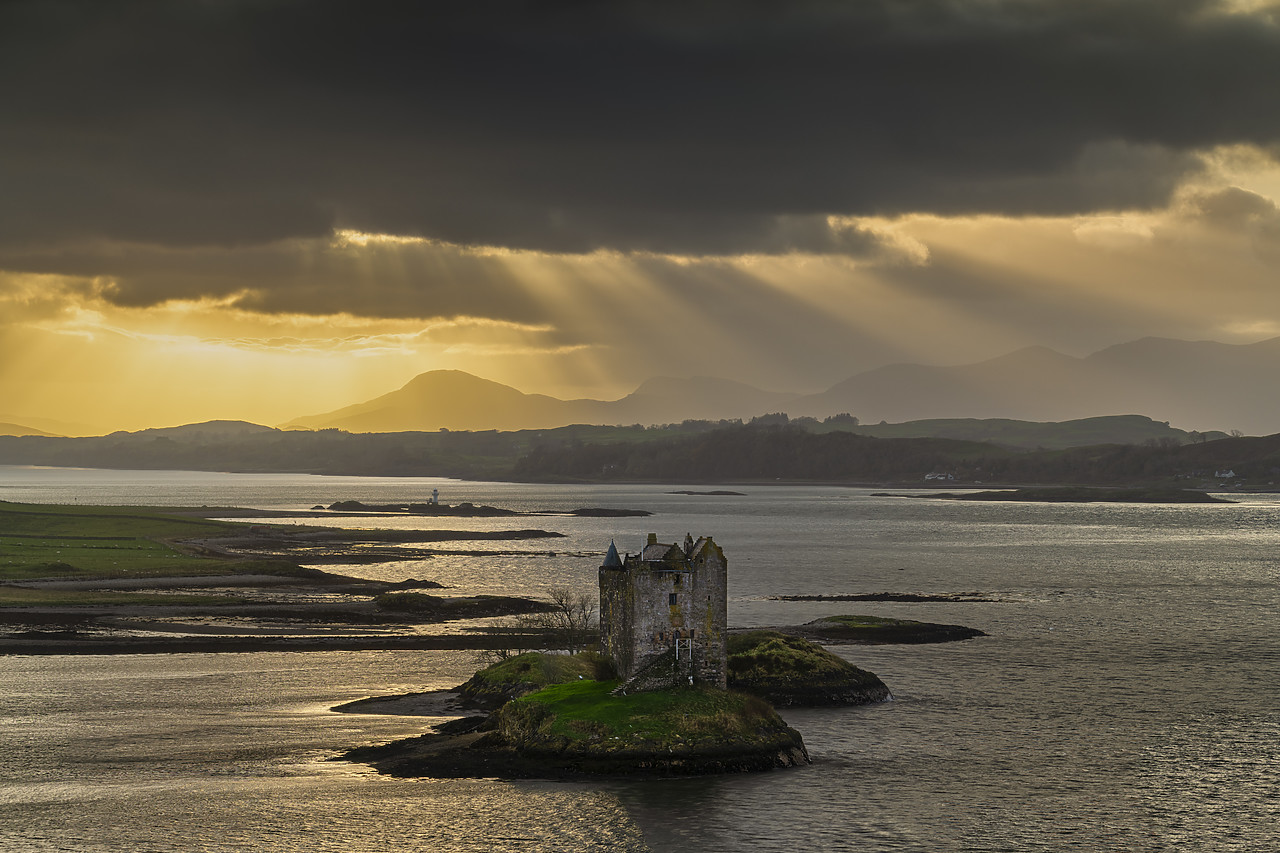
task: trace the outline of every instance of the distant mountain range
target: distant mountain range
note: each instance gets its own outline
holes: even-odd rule
[[[747,418],[767,412],[774,412],[797,399],[797,395],[765,391],[732,381],[702,377],[687,379],[661,378],[649,380],[631,394],[615,402],[589,399],[564,400],[539,394],[526,394],[511,387],[455,370],[439,370],[420,374],[400,389],[366,402],[324,414],[294,419],[282,428],[336,428],[354,432],[387,432],[421,430],[498,430],[545,429],[575,424],[661,424],[693,419]]]
[[[808,395],[766,391],[736,382],[708,377],[651,379],[621,400],[565,400],[521,391],[459,371],[432,371],[416,377],[399,390],[336,411],[292,420],[284,428],[336,428],[354,432],[387,432],[417,430],[490,430],[546,429],[573,424],[665,424],[691,419],[745,419],[772,411],[819,418],[848,411],[865,423],[965,418],[1055,422],[1136,412],[1192,430],[1237,429],[1254,435],[1280,432],[1280,397],[1274,393],[1280,373],[1280,338],[1244,345],[1145,338],[1077,358],[1036,346],[980,363],[950,367],[896,364],[857,374],[821,393]]]
[[[15,436],[50,436],[52,433],[47,432],[26,426],[17,424],[0,422],[0,435]]]

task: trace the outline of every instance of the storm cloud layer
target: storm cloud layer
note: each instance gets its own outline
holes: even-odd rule
[[[875,236],[827,217],[935,213],[1057,214],[1159,206],[1200,164],[1196,151],[1240,142],[1274,150],[1280,135],[1280,37],[1275,6],[1238,14],[1207,0],[864,0],[856,2],[353,2],[282,0],[126,2],[9,0],[0,10],[0,268],[48,266],[48,252],[99,241],[170,247],[241,247],[329,235],[334,229],[414,235],[460,245],[575,253],[604,249],[694,255],[805,252],[863,255],[878,248]]]

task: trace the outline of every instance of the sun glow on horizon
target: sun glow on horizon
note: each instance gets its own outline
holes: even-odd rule
[[[145,270],[210,265],[215,272],[167,291],[160,273],[83,276],[0,271],[0,421],[25,413],[116,428],[231,417],[273,424],[371,399],[431,369],[459,369],[534,393],[616,400],[653,375],[717,375],[766,388],[817,391],[863,370],[895,361],[960,364],[991,358],[1034,343],[1077,355],[1145,335],[1248,341],[1280,331],[1280,296],[1273,284],[1280,261],[1280,166],[1259,150],[1238,146],[1204,153],[1205,170],[1179,189],[1165,208],[1052,217],[970,216],[826,217],[831,232],[859,235],[859,252],[821,253],[799,251],[709,256],[599,250],[577,254],[457,245],[415,236],[340,230],[325,239],[287,241],[254,250],[264,270],[239,271],[235,250],[185,250],[121,245],[115,250]]]

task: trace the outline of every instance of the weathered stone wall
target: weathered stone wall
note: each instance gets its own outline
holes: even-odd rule
[[[634,609],[635,596],[631,580],[631,572],[623,568],[602,567],[599,571],[600,587],[599,615],[601,632],[602,653],[613,660],[621,678],[626,679],[637,670],[634,649],[635,618]]]
[[[623,568],[600,568],[600,606],[603,651],[616,662],[621,677],[626,680],[662,655],[675,656],[677,640],[680,644],[680,670],[691,673],[696,682],[726,687],[727,565],[720,548],[708,539],[700,540],[690,559],[674,562],[644,561],[628,555]]]
[[[690,597],[693,605],[692,617],[701,641],[695,644],[695,679],[724,689],[727,684],[727,562],[718,546],[709,540],[703,554],[694,563],[695,584]]]

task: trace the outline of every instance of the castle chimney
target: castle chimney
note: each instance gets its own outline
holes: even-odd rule
[[[657,533],[648,533],[647,544],[649,545],[653,545],[657,544]]]

